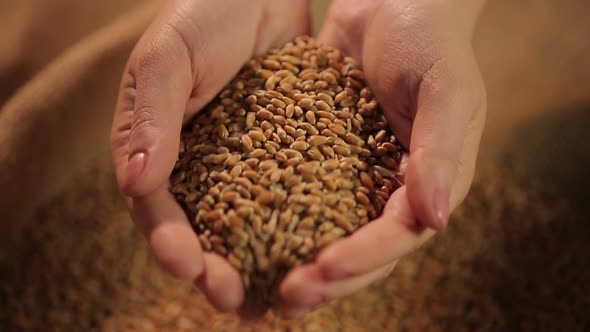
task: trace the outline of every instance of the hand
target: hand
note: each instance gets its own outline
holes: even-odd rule
[[[471,45],[472,32],[479,11],[483,4],[482,0],[450,0],[440,1],[390,0],[370,1],[334,0],[320,36],[321,42],[341,49],[356,59],[364,69],[367,81],[386,114],[398,139],[409,151],[406,169],[405,185],[393,194],[380,217],[367,225],[351,236],[338,241],[321,252],[315,262],[292,271],[281,284],[282,312],[286,317],[300,317],[319,304],[351,293],[387,276],[400,258],[418,247],[438,230],[445,228],[450,212],[463,201],[471,185],[480,138],[484,125],[486,101],[485,91]]]
[[[163,268],[178,278],[196,283],[218,310],[234,310],[243,302],[244,290],[238,273],[223,258],[211,253],[203,253],[198,240],[184,212],[169,192],[169,176],[177,159],[182,124],[210,101],[253,55],[283,44],[298,35],[309,33],[307,0],[285,1],[257,0],[249,1],[233,0],[223,1],[189,0],[178,0],[169,2],[143,36],[130,56],[122,81],[111,133],[112,153],[119,185],[126,198],[133,220],[146,237],[156,259]]]

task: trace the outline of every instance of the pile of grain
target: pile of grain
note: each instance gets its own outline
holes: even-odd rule
[[[310,37],[300,37],[284,46],[252,59],[205,110],[199,114],[182,134],[179,157],[171,177],[172,191],[185,210],[205,250],[212,250],[227,257],[230,263],[241,272],[245,287],[261,296],[260,290],[273,289],[289,269],[313,259],[318,251],[337,239],[350,234],[379,215],[391,194],[401,185],[402,177],[398,169],[403,152],[364,79],[363,72],[356,67],[353,60],[333,48],[323,46]],[[272,293],[263,301],[271,303]]]
[[[242,323],[235,315],[217,313],[199,292],[168,277],[154,261],[144,240],[134,227],[122,203],[116,200],[118,190],[112,171],[108,167],[110,156],[105,156],[105,166],[99,171],[86,172],[80,177],[74,177],[67,191],[48,203],[27,228],[27,235],[0,264],[0,331],[159,331],[178,332],[201,331],[242,331],[246,332],[291,331],[522,331],[556,330],[583,331],[590,329],[590,317],[586,314],[590,301],[590,289],[586,282],[590,277],[589,235],[590,231],[586,210],[578,214],[559,196],[542,194],[544,185],[537,186],[521,180],[514,170],[499,171],[492,161],[483,165],[467,200],[454,215],[447,231],[437,236],[417,252],[405,257],[387,280],[324,307],[300,321],[280,321],[270,315],[255,324]]]

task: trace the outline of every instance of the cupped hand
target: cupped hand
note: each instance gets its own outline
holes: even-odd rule
[[[223,258],[210,253],[203,253],[198,240],[184,212],[169,192],[169,178],[178,155],[181,128],[183,123],[208,103],[254,54],[260,53],[271,47],[279,46],[297,36],[309,32],[307,0],[285,1],[258,0],[248,1],[235,0],[221,1],[195,0],[177,0],[168,2],[137,44],[130,57],[121,82],[120,93],[113,121],[111,137],[112,153],[119,185],[126,198],[133,220],[146,237],[157,261],[167,271],[178,278],[196,283],[215,307],[224,311],[236,309],[243,302],[244,292],[239,275]]]
[[[392,195],[381,216],[349,237],[340,240],[321,251],[315,262],[291,271],[281,286],[281,311],[285,317],[300,317],[322,303],[352,293],[386,277],[392,270],[399,259],[418,247],[439,230],[446,227],[450,212],[462,202],[467,194],[473,178],[476,157],[485,119],[486,98],[481,76],[472,50],[471,41],[475,22],[484,0],[386,0],[372,1],[334,0],[319,38],[325,44],[339,48],[357,60],[364,70],[367,81],[385,113],[397,138],[409,151],[405,172],[405,184]]]

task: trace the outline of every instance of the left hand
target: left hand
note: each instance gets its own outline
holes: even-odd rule
[[[203,252],[198,238],[185,213],[170,191],[170,174],[178,157],[180,135],[182,126],[211,101],[249,58],[308,32],[309,23],[307,0],[287,1],[258,0],[254,1],[230,0],[220,1],[198,0],[169,0],[134,48],[124,72],[112,126],[111,141],[112,154],[120,190],[124,195],[134,222],[145,237],[156,260],[165,271],[182,280],[191,282],[198,286],[212,305],[220,311],[232,311],[241,306],[244,299],[244,290],[238,271],[230,265],[226,259],[214,253]]]
[[[350,294],[386,277],[392,270],[400,258],[420,246],[438,230],[445,228],[451,211],[465,199],[472,181],[478,148],[485,121],[486,98],[484,85],[472,50],[471,41],[474,25],[484,0],[382,0],[370,1],[334,0],[320,36],[322,43],[339,48],[356,59],[364,69],[367,81],[389,120],[396,136],[405,147],[409,148],[409,157],[406,170],[406,184],[393,194],[381,216],[349,237],[340,240],[323,250],[314,262],[296,269],[289,273],[281,286],[281,304],[279,309],[286,318],[301,317],[322,303]]]

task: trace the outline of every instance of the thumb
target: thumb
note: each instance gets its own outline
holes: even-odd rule
[[[157,33],[147,34],[132,54],[121,85],[120,94],[113,125],[112,142],[115,165],[120,186],[124,194],[131,197],[145,196],[167,181],[177,159],[181,128],[186,107],[191,92],[193,80],[192,69],[189,51],[180,35],[174,28],[164,28],[157,29]]]
[[[405,177],[409,202],[422,225],[436,229],[446,228],[450,212],[464,200],[472,181],[479,143],[485,119],[485,90],[474,59],[451,70],[448,63],[443,60],[436,62],[423,76],[418,89],[417,110],[412,129],[409,160]]]

